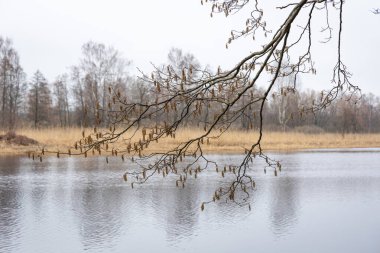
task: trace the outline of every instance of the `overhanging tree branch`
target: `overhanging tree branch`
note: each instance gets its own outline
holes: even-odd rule
[[[212,167],[223,177],[228,174],[233,178],[227,185],[216,190],[212,198],[213,202],[224,198],[240,205],[248,205],[249,189],[255,189],[255,183],[250,169],[252,160],[259,158],[266,162],[265,170],[270,168],[276,176],[281,170],[281,164],[264,153],[261,144],[264,132],[265,107],[271,95],[286,96],[286,92],[296,92],[297,77],[304,74],[316,74],[315,64],[312,58],[313,33],[311,24],[314,16],[324,15],[326,23],[321,32],[328,32],[328,37],[322,44],[330,43],[333,35],[330,23],[330,13],[334,10],[339,12],[338,18],[339,28],[337,36],[337,62],[333,72],[332,86],[330,90],[321,92],[320,96],[310,104],[304,104],[299,112],[300,119],[307,113],[313,113],[326,107],[339,95],[347,92],[353,94],[360,91],[358,87],[352,84],[349,79],[351,75],[342,61],[341,51],[344,1],[318,0],[302,0],[286,3],[277,7],[278,11],[290,11],[287,16],[260,50],[255,50],[241,60],[231,69],[223,70],[219,66],[216,72],[189,64],[179,69],[169,65],[158,67],[150,74],[142,73],[140,80],[149,87],[149,101],[129,101],[117,88],[109,87],[108,107],[93,108],[97,115],[106,115],[109,123],[105,131],[100,124],[95,125],[92,133],[83,133],[83,137],[75,146],[76,152],[69,151],[67,153],[87,156],[87,152],[116,155],[121,154],[123,160],[127,158],[140,166],[127,170],[124,176],[126,181],[132,178],[131,186],[143,183],[155,174],[166,176],[172,174],[177,178],[176,185],[183,188],[188,178]],[[223,169],[215,161],[211,161],[204,152],[204,146],[227,133],[233,122],[243,118],[248,118],[251,131],[257,131],[258,136],[249,147],[243,147],[244,157],[240,163],[225,165]],[[226,17],[238,13],[241,9],[251,7],[252,11],[246,21],[244,29],[232,31],[226,47],[237,39],[251,37],[254,41],[260,33],[266,38],[273,32],[267,26],[263,10],[259,8],[259,1],[239,0],[205,0],[202,4],[210,2],[211,6],[211,16],[223,12]],[[149,153],[149,146],[166,138],[175,138],[178,130],[184,127],[193,119],[198,119],[204,132],[174,147],[169,147],[163,151]],[[273,87],[278,79],[294,75],[292,87],[284,87],[279,94],[274,94]],[[264,84],[269,80],[263,92],[257,92],[258,86]],[[112,143],[118,143],[117,148],[108,148]],[[295,52],[303,49],[301,55]],[[102,121],[96,118],[95,122]]]

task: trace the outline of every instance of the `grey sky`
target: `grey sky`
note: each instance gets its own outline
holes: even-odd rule
[[[113,46],[134,63],[130,70],[133,74],[137,74],[136,67],[146,71],[151,69],[150,62],[158,64],[165,62],[170,48],[177,47],[194,54],[204,66],[208,64],[216,68],[219,64],[224,69],[232,66],[244,55],[261,45],[259,42],[253,42],[249,39],[234,44],[226,51],[225,44],[231,29],[236,28],[240,30],[243,26],[245,18],[244,13],[228,18],[221,16],[209,18],[210,6],[202,6],[198,0],[147,0],[141,1],[119,0],[0,0],[0,35],[11,38],[20,55],[22,65],[29,76],[39,68],[51,81],[58,75],[68,71],[68,67],[77,63],[81,53],[81,45],[90,40]],[[380,0],[364,0],[358,1],[348,0],[344,9],[343,59],[353,74],[353,81],[361,87],[364,92],[372,92],[380,96],[380,83],[378,77],[379,70],[380,16],[372,14],[369,10],[380,6]],[[321,89],[328,87],[336,54],[336,44],[324,45],[318,44],[313,52],[318,72],[317,76],[306,76],[302,78],[302,87],[307,88]],[[268,13],[269,25],[274,25],[281,21],[282,16],[274,11]],[[274,4],[281,2],[272,0],[267,2]],[[321,25],[315,24],[318,31]]]

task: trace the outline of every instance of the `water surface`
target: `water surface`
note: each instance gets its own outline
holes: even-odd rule
[[[50,158],[41,163],[21,157],[0,157],[0,252],[171,252],[238,252],[244,250],[252,252],[315,252],[380,253],[380,149],[351,149],[347,150],[329,150],[274,154],[283,164],[283,172],[276,178],[272,173],[264,174],[262,164],[257,164],[252,172],[256,179],[257,189],[252,195],[251,203],[252,211],[235,205],[220,203],[207,205],[204,212],[200,212],[200,202],[210,199],[214,191],[224,180],[220,177],[216,177],[215,172],[202,172],[197,180],[190,180],[184,189],[177,189],[172,179],[155,178],[144,185],[132,189],[121,177],[126,167],[133,165],[114,159],[107,165],[103,158],[84,159],[80,158]],[[213,159],[227,165],[238,162],[241,156],[233,155],[212,155]]]

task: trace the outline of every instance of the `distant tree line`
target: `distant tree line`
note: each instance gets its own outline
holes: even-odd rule
[[[12,130],[22,127],[42,128],[47,127],[67,127],[78,126],[85,127],[95,125],[107,126],[112,119],[112,111],[115,106],[122,108],[123,104],[118,102],[120,96],[132,102],[144,104],[152,100],[157,100],[160,93],[158,84],[154,89],[142,79],[131,76],[128,72],[130,61],[124,58],[121,53],[112,47],[108,47],[101,43],[89,42],[82,46],[82,55],[77,65],[71,67],[69,73],[62,74],[53,81],[48,81],[38,69],[29,79],[20,65],[19,55],[13,46],[11,40],[0,37],[0,128],[4,130]],[[343,95],[321,110],[315,112],[303,110],[323,97],[323,93],[313,90],[306,90],[300,92],[292,87],[293,82],[292,77],[288,76],[277,81],[276,91],[272,93],[270,100],[265,106],[264,127],[269,130],[282,131],[291,130],[314,133],[325,131],[329,132],[354,133],[358,132],[367,133],[380,131],[380,97],[371,94],[363,94],[360,99],[353,99]],[[182,69],[208,69],[208,67],[202,67],[198,60],[191,53],[184,53],[181,49],[173,48],[168,54],[167,65],[171,66],[171,70],[176,77],[189,79],[196,78],[195,73],[188,72],[184,74]],[[256,119],[259,109],[247,104],[248,108],[242,117],[231,126],[238,129],[248,130],[258,128]],[[157,114],[152,120],[152,125],[165,123],[180,117],[181,105],[173,104],[171,108],[167,108],[167,113]],[[202,127],[218,108],[207,107],[203,109],[185,124],[189,126]],[[228,97],[240,84],[236,83],[227,89],[213,91]],[[250,92],[252,97],[265,91],[259,87],[254,87]],[[239,102],[239,107],[251,100],[243,97]]]

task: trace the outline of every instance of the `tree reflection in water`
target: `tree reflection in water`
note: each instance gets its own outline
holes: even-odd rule
[[[10,252],[17,247],[20,242],[18,239],[21,235],[21,224],[20,220],[22,217],[21,213],[22,197],[22,188],[21,184],[22,182],[15,177],[19,174],[20,167],[20,160],[15,161],[14,157],[6,157],[1,159],[0,178],[0,230],[1,228],[0,237],[0,252]]]

